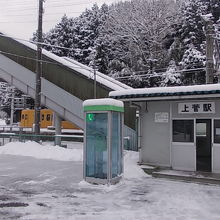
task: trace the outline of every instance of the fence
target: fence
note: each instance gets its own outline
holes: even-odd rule
[[[11,142],[20,141],[18,142],[34,141],[47,142],[53,142],[55,146],[55,138],[57,137],[61,137],[61,144],[62,146],[62,142],[67,141],[79,142],[83,142],[83,133],[66,135],[61,135],[49,134],[38,135],[32,134],[33,132],[32,128],[20,128],[16,126],[0,126],[0,146],[8,143]],[[134,130],[129,128],[130,127],[125,126],[124,129],[124,149],[129,150],[138,151],[137,142],[137,134]]]
[[[26,134],[8,133],[0,133],[0,145],[4,145],[10,142],[19,142],[36,141],[36,140],[39,141],[40,143],[47,142],[53,142],[55,146],[55,141],[56,135],[42,135]],[[82,142],[83,142],[83,136],[81,135],[59,135],[60,138],[61,136],[61,143],[65,141]],[[64,143],[63,145],[62,143],[61,146],[65,147]]]

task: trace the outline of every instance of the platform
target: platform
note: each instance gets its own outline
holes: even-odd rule
[[[165,178],[169,179],[178,180],[182,181],[199,183],[210,184],[215,184],[220,185],[220,174],[216,173],[206,172],[195,171],[197,172],[189,171],[185,171],[173,170],[168,168],[160,167],[156,167],[145,165],[141,165],[141,168],[147,173],[157,178]]]

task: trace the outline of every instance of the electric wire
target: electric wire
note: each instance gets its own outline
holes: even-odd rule
[[[72,50],[72,48],[70,48],[59,46],[54,45],[40,42],[35,41],[27,40],[20,38],[18,38],[10,36],[5,35],[0,33],[0,36],[13,39],[15,40],[19,40],[28,42],[36,44],[38,44],[38,43],[46,46],[55,47],[68,50]],[[173,48],[171,49],[173,50],[188,49],[191,47],[187,46],[181,46],[183,47]],[[152,53],[163,52],[168,52],[164,50],[157,50],[155,51],[151,51]],[[196,45],[201,45],[199,44],[193,44]],[[158,69],[161,70],[163,69]]]
[[[70,6],[78,6],[90,4],[92,3],[89,1],[86,2],[75,3],[67,4],[63,4],[53,5],[49,5],[48,7],[53,8],[67,7]],[[34,6],[30,7],[24,8],[19,9],[19,11],[23,11],[34,10],[39,9],[36,7],[32,7]],[[13,12],[18,10],[17,8],[18,7],[14,7],[10,8],[10,6],[7,10],[7,12],[10,11],[8,12]],[[44,9],[47,9],[47,6],[48,5],[44,4]]]
[[[0,33],[1,38],[2,37],[9,38],[16,40],[27,42],[35,44],[42,44],[40,45],[45,46],[52,47],[60,49],[71,50],[69,51],[73,50],[73,48],[69,48],[60,46],[53,45],[45,43],[37,42],[29,40],[21,39],[22,38],[17,38],[9,36],[7,36],[3,34]],[[195,69],[191,69],[185,70],[185,72],[194,71],[196,71],[204,69],[205,68],[193,68]],[[159,68],[161,69],[156,68],[156,69],[153,70],[156,71],[165,70],[168,68]],[[132,70],[132,73],[141,73],[141,72],[145,73],[147,71],[135,71],[133,72]],[[126,76],[124,77],[120,77],[123,78],[127,78],[125,77],[129,78],[131,76]],[[176,73],[182,72],[180,71],[176,71]],[[22,57],[27,59],[29,58],[27,57]],[[13,55],[17,55],[15,54],[10,54]],[[178,47],[177,49],[179,49]]]
[[[40,42],[30,40],[26,40],[21,38],[19,38],[8,36],[5,35],[0,33],[0,35],[1,37],[10,38],[14,40],[17,40],[31,43],[36,44],[41,44],[43,46],[55,47],[56,48],[68,50],[73,50],[73,48],[70,48],[59,46],[54,45]]]
[[[70,12],[66,11],[64,12],[50,13],[44,12],[44,17],[52,15],[58,15],[61,14],[59,15],[63,14],[61,15],[68,14],[79,14],[83,12],[79,11],[72,11]],[[9,16],[11,17],[22,17],[31,16],[35,16],[33,13],[31,14],[15,14]]]
[[[85,70],[90,71],[92,72],[92,68],[91,71],[88,66],[88,68],[84,68],[81,66],[82,67],[78,67],[74,66],[78,64],[72,65],[66,65],[65,63],[65,65],[59,62],[60,61],[54,62],[52,62],[44,60],[38,60],[35,58],[28,57],[26,56],[22,56],[17,54],[6,52],[0,50],[0,54],[13,56],[17,58],[23,58],[29,60],[36,61],[37,63],[37,61],[42,63],[55,65],[68,67],[77,69],[81,69]],[[62,58],[61,56],[60,58]]]
[[[127,79],[135,77],[145,78],[152,77],[157,77],[165,75],[167,75],[167,72],[156,72],[152,74],[146,73],[148,74],[136,75],[131,75],[127,76],[115,77],[115,79]],[[205,68],[196,68],[192,69],[190,69],[180,70],[174,71],[171,73],[175,75],[176,74],[180,75],[179,74],[187,72],[191,72],[205,70]],[[131,70],[131,73],[136,73],[140,71],[136,71],[132,72]]]
[[[91,72],[92,74],[93,70],[91,67],[84,68],[82,66],[80,67],[76,67],[77,64],[73,65],[69,65],[63,64],[58,61],[56,62],[52,62],[44,60],[40,60],[40,62],[47,64],[50,64],[55,65],[68,67],[73,68],[86,70]],[[164,74],[167,72],[161,72],[157,73],[155,72],[154,74],[138,75],[134,75],[122,77],[115,77],[115,79],[123,79],[135,77],[145,77],[152,76],[156,77],[162,74]],[[23,56],[13,53],[6,52],[2,51],[0,51],[1,54],[4,54],[13,56],[19,58],[23,58],[28,60],[37,61],[35,62],[39,61],[35,58],[27,57],[28,56]],[[205,68],[193,68],[195,69],[182,70],[171,72],[174,73],[178,73],[176,74],[187,72],[192,72],[201,70],[205,70]],[[132,73],[139,73],[139,71],[132,71]],[[145,73],[147,71],[146,69]],[[90,69],[91,68],[91,71]]]

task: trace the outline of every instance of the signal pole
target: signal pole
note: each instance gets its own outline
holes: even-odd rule
[[[37,42],[37,55],[36,74],[36,87],[35,94],[35,128],[34,126],[35,135],[39,135],[40,133],[40,118],[41,100],[41,85],[42,67],[42,29],[43,5],[43,1],[45,0],[39,0],[39,4],[38,21]],[[36,140],[38,140],[37,138]]]

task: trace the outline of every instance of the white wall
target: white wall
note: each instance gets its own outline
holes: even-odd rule
[[[147,102],[147,109],[143,106],[141,114],[141,153],[140,158],[141,162],[145,163],[158,165],[163,166],[170,166],[170,102],[165,102],[158,101],[154,102]],[[169,120],[165,123],[161,123],[155,122],[155,112],[166,112],[169,116]]]

